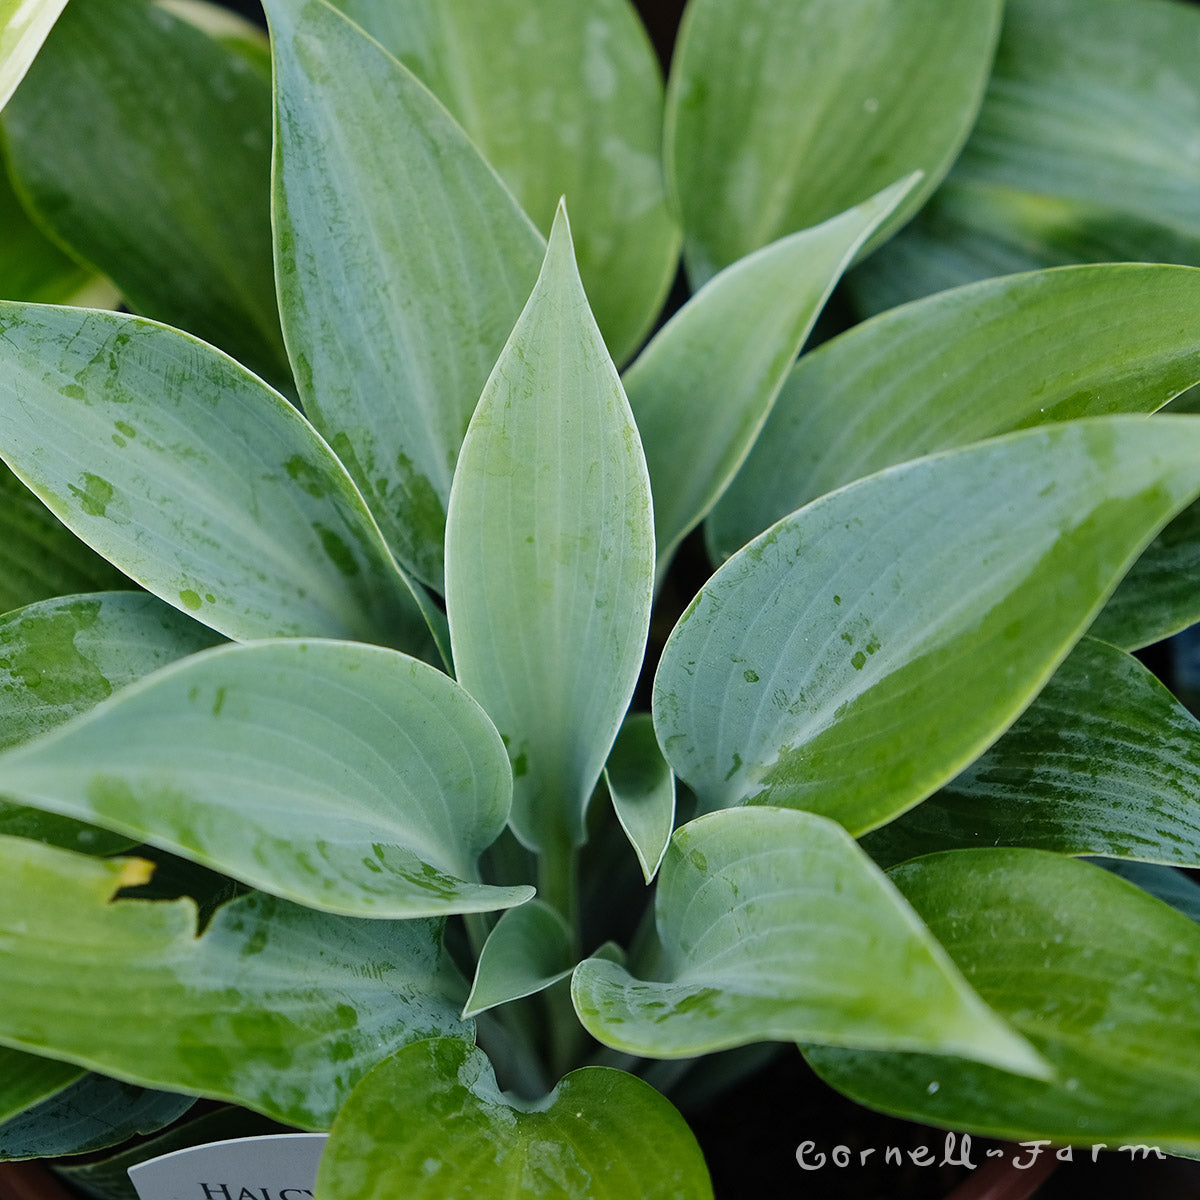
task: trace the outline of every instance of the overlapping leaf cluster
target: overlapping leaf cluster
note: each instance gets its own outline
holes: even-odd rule
[[[690,1],[665,85],[632,7],[519,0],[266,0],[271,43],[201,3],[76,0],[0,7],[6,228],[0,275],[0,454],[7,465],[0,568],[0,1157],[78,1154],[165,1126],[202,1095],[332,1136],[319,1180],[322,1196],[711,1195],[695,1139],[659,1090],[702,1055],[768,1041],[798,1044],[825,1079],[869,1105],[955,1128],[1060,1141],[1132,1140],[1200,1154],[1200,934],[1193,885],[1171,868],[1200,866],[1200,727],[1128,653],[1199,619],[1200,419],[1157,412],[1200,382],[1196,13],[1173,0],[1080,0]],[[692,296],[662,319],[680,253]],[[1147,863],[1121,879],[1082,856]],[[164,1144],[215,1136],[211,1116]]]

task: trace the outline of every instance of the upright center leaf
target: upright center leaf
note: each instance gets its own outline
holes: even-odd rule
[[[649,480],[637,430],[618,376],[594,322],[576,268],[565,209],[560,205],[539,280],[484,390],[464,442],[450,496],[446,548],[446,595],[455,667],[459,680],[485,708],[507,741],[516,779],[512,826],[524,843],[538,849],[582,842],[584,812],[636,684],[648,629],[655,559]]]

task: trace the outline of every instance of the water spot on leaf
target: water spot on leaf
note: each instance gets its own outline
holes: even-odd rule
[[[748,669],[743,672],[744,679],[748,683],[755,683],[759,681],[759,676],[755,671]]]
[[[219,715],[224,705],[227,693],[227,689],[222,686],[217,689],[211,714],[215,717]]]
[[[348,545],[337,533],[320,524],[314,523],[314,527],[319,535],[325,553],[343,575],[351,577],[360,573],[359,565]]]
[[[865,653],[861,651],[857,651],[853,656],[851,660],[852,667],[857,670],[861,670],[866,663],[867,657]]]
[[[322,471],[316,466],[300,455],[294,455],[285,462],[284,466],[290,478],[295,481],[306,492],[315,498],[323,498],[327,493],[326,481]]]
[[[707,871],[707,865],[706,856],[698,849],[693,849],[689,855],[690,861],[697,871],[704,873]]]
[[[199,609],[203,603],[198,593],[190,589],[185,589],[179,593],[179,599],[182,604],[190,610],[194,611]]]
[[[114,490],[110,483],[93,474],[85,472],[82,477],[82,487],[68,484],[70,492],[78,499],[83,510],[88,515],[102,517],[106,515],[107,506],[112,499]]]
[[[725,777],[726,782],[730,780],[742,767],[742,760],[740,754],[734,752],[732,758],[732,764]]]

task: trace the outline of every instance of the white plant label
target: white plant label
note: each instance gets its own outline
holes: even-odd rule
[[[328,1134],[300,1134],[264,1135],[209,1143],[165,1154],[129,1168],[127,1172],[140,1200],[312,1200],[318,1165]]]

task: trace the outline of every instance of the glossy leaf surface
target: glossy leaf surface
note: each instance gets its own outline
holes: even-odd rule
[[[661,575],[680,540],[701,520],[731,479],[753,443],[802,344],[839,277],[859,247],[914,186],[914,178],[899,181],[862,204],[815,227],[786,237],[744,258],[717,274],[658,332],[622,379],[646,450],[655,503],[655,534]]]
[[[503,829],[510,801],[509,763],[494,728],[470,697],[442,672],[395,652],[354,643],[282,641],[219,649],[164,669],[60,730],[0,756],[0,790],[18,800],[136,837],[280,896],[330,911],[377,917],[408,917],[503,908],[529,898],[530,888],[492,888],[477,883],[476,859]]]
[[[482,6],[470,0],[336,0],[336,5],[374,36],[440,98],[542,231],[549,233],[558,197],[567,198],[581,275],[599,326],[614,359],[620,364],[635,351],[661,306],[675,271],[680,235],[667,209],[661,154],[663,91],[659,64],[629,0],[594,0],[586,4],[539,0],[493,0]]]
[[[648,477],[633,415],[589,310],[575,267],[565,210],[560,210],[539,280],[484,392],[464,443],[452,495],[447,530],[447,607],[457,678],[488,712],[508,744],[515,774],[512,827],[529,847],[582,843],[584,812],[631,698],[645,646],[653,584],[654,546]]]
[[[0,452],[15,472],[72,530],[153,593],[229,637],[243,639],[282,636],[347,636],[427,651],[429,632],[407,581],[399,574],[360,495],[326,444],[284,399],[227,357],[181,332],[128,315],[15,304],[0,306]]]
[[[571,932],[564,919],[552,906],[535,899],[503,914],[488,938],[480,954],[474,982],[464,1010],[464,1017],[473,1016],[496,1006],[540,991],[569,974],[573,966]]]
[[[863,476],[911,458],[1039,424],[1123,412],[1152,412],[1200,380],[1200,344],[1193,316],[1200,304],[1200,269],[1120,264],[1039,272],[998,279],[930,297],[857,326],[803,357],[793,370],[753,450],[708,523],[709,544],[725,556],[801,504]]]
[[[1193,5],[1157,0],[1008,0],[994,71],[976,127],[942,188],[915,221],[850,280],[860,308],[872,312],[930,292],[991,275],[1070,263],[1130,260],[1200,264],[1200,211],[1194,198],[1200,182],[1200,143],[1192,136],[1200,106],[1200,81],[1193,66],[1200,51],[1200,17]]]
[[[999,28],[1000,0],[965,0],[948,8],[936,0],[802,0],[782,7],[771,0],[692,0],[679,34],[668,90],[665,150],[669,178],[683,219],[685,256],[693,283],[703,282],[720,268],[787,233],[827,220],[916,169],[924,172],[923,182],[876,235],[878,241],[915,212],[946,172],[971,127],[982,98]]]
[[[336,1122],[321,1163],[316,1190],[329,1200],[383,1200],[402,1195],[413,1200],[488,1200],[505,1194],[532,1197],[586,1196],[590,1200],[625,1200],[634,1195],[650,1200],[707,1200],[713,1193],[699,1147],[680,1115],[657,1091],[636,1077],[605,1067],[588,1067],[572,1072],[539,1104],[521,1105],[499,1090],[485,1054],[458,1038],[438,1038],[407,1047],[374,1070],[357,1089]]]
[[[863,1047],[920,1048],[934,1054],[961,1054],[1036,1075],[1045,1071],[1035,1052],[981,1002],[890,883],[837,824],[812,814],[764,808],[709,814],[675,833],[661,869],[656,898],[656,922],[661,950],[655,980],[641,980],[614,962],[594,957],[576,967],[571,993],[584,1026],[603,1043],[632,1053],[657,1057],[684,1057],[764,1040],[798,1040]]]
[[[935,854],[896,869],[891,875],[981,995],[1036,1045],[1057,1071],[1053,1082],[1031,1081],[981,1065],[920,1055],[875,1054],[809,1047],[805,1054],[826,1080],[862,1103],[930,1124],[1018,1140],[1043,1137],[1057,1143],[1146,1143],[1191,1155],[1200,1151],[1196,1120],[1200,1013],[1195,985],[1200,966],[1200,931],[1194,922],[1117,877],[1086,863],[1039,851],[998,849]]]
[[[145,592],[115,592],[55,598],[0,616],[0,750],[18,745],[88,710],[120,688],[169,663],[217,643],[220,637]],[[0,833],[25,836],[96,855],[126,850],[132,843],[127,838],[54,814],[0,800]]]
[[[243,57],[147,0],[92,0],[68,6],[3,117],[8,151],[19,189],[44,227],[78,257],[111,278],[134,310],[188,331],[226,350],[276,386],[287,389],[291,378],[279,326],[272,267],[269,213],[270,97],[268,80]]]
[[[1085,637],[1016,724],[980,758],[928,800],[863,840],[865,850],[890,862],[937,850],[984,846],[1024,846],[1073,854],[1135,859],[1189,867],[1200,866],[1200,723],[1136,659],[1102,642]]]
[[[1130,563],[1159,528],[1196,494],[1199,429],[1189,417],[1102,417],[1035,429],[897,466],[823,497],[778,523],[732,557],[701,591],[666,644],[654,686],[655,724],[667,758],[708,809],[750,802],[812,809],[834,817],[857,835],[883,823],[923,799],[977,757],[1022,711],[1081,634]]]
[[[324,0],[268,0],[276,69],[275,222],[280,303],[285,333],[305,411],[337,452],[364,493],[397,557],[424,581],[440,588],[445,510],[459,447],[481,391],[535,280],[545,243],[494,172],[444,109],[406,69]]]
[[[639,713],[626,717],[607,761],[604,775],[617,817],[637,856],[645,880],[648,884],[656,873],[666,850],[674,826],[676,797],[674,776],[657,743],[651,714]]]
[[[83,1154],[117,1145],[137,1135],[155,1132],[176,1120],[195,1104],[195,1097],[144,1089],[90,1072],[58,1094],[0,1126],[0,1160],[29,1159]]]
[[[145,881],[147,865],[135,859],[96,860],[19,839],[0,839],[0,931],[7,957],[0,981],[0,1043],[45,1052],[138,1084],[228,1099],[305,1128],[327,1128],[360,1076],[391,1051],[418,1038],[464,1032],[458,1014],[465,987],[441,947],[441,923],[360,921],[315,912],[257,893],[231,901],[197,937],[195,906],[188,900],[153,903],[112,899],[119,889]]]

